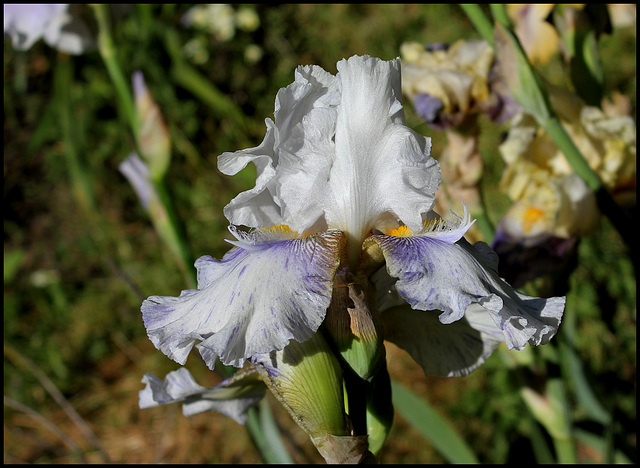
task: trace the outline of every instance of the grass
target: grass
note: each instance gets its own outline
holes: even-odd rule
[[[5,274],[4,303],[4,397],[4,462],[53,463],[79,462],[152,463],[260,463],[244,428],[217,413],[184,418],[176,405],[145,410],[138,409],[138,394],[145,371],[161,376],[178,366],[154,348],[146,336],[139,312],[142,300],[152,294],[175,295],[185,284],[171,254],[163,247],[133,191],[116,167],[133,149],[133,140],[98,52],[69,58],[39,41],[29,52],[16,52],[5,39],[4,72],[4,242]],[[220,258],[228,248],[224,204],[253,183],[251,168],[231,179],[216,170],[216,155],[257,145],[264,134],[263,119],[272,115],[276,90],[290,83],[297,64],[318,64],[334,74],[338,59],[364,53],[387,59],[395,58],[403,41],[446,42],[479,37],[460,9],[453,5],[363,5],[257,5],[261,26],[253,32],[236,31],[233,41],[221,42],[207,34],[178,26],[187,6],[135,6],[115,22],[114,35],[119,60],[126,74],[141,70],[171,129],[174,154],[166,181],[195,258],[205,254]],[[578,265],[569,277],[570,290],[565,320],[591,390],[613,421],[609,426],[595,420],[578,396],[576,381],[567,381],[572,417],[578,429],[601,435],[611,433],[615,448],[630,457],[636,450],[636,317],[635,270],[617,235],[604,220],[601,230],[580,243]],[[469,377],[452,379],[427,377],[406,354],[389,343],[387,350],[391,377],[430,402],[463,436],[481,462],[498,463],[531,460],[536,429],[549,446],[549,436],[529,418],[518,392],[517,373],[501,351]],[[204,63],[187,59],[187,64],[219,89],[251,123],[247,131],[240,131],[232,119],[183,82],[170,48],[174,39],[180,48],[195,38],[201,41],[209,57]],[[635,31],[623,30],[602,38],[608,90],[630,95],[635,118]],[[438,463],[444,460],[408,421],[397,415],[381,461],[388,463]],[[309,439],[271,398],[277,423],[284,429],[285,442],[296,462],[321,462]],[[496,148],[503,128],[488,126],[481,145],[491,175],[486,186],[496,186],[502,168]],[[96,435],[99,448],[47,390],[47,379]],[[434,139],[434,156],[442,147],[442,134],[427,127],[407,105],[408,123]],[[219,380],[193,355],[187,365],[201,385],[212,385]],[[599,462],[604,453],[583,442],[578,447],[581,460]],[[263,58],[254,64],[244,61],[245,48],[254,43],[262,47]],[[492,218],[497,221],[506,208],[504,198],[493,189]],[[552,362],[551,371],[559,372],[560,359],[540,348],[534,359]],[[71,176],[78,169],[89,175],[85,187]],[[33,413],[50,422],[61,432],[54,431]],[[78,448],[63,443],[67,436]]]

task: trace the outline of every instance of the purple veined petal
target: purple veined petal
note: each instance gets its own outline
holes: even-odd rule
[[[469,304],[463,318],[450,324],[443,324],[438,319],[438,311],[415,311],[406,302],[404,306],[396,306],[381,313],[386,339],[403,349],[422,367],[426,375],[444,377],[462,376],[467,375],[482,364],[504,339],[503,332],[483,307],[476,303]]]
[[[157,378],[151,373],[145,374],[141,382],[145,384],[145,389],[139,391],[139,408],[144,409],[171,403],[183,402],[183,415],[188,416],[213,411],[221,413],[233,419],[240,424],[245,424],[248,418],[247,411],[264,397],[266,386],[249,382],[242,388],[230,389],[230,382],[235,376],[213,387],[206,388],[198,384],[186,368],[180,368],[167,374],[164,381]]]
[[[183,365],[196,341],[203,341],[197,346],[205,362],[212,370],[218,357],[224,364],[239,367],[251,356],[283,349],[292,339],[301,342],[311,338],[322,322],[331,298],[333,278],[338,265],[344,235],[338,231],[329,231],[303,238],[294,238],[275,229],[239,236],[236,246],[219,261],[205,255],[194,263],[198,271],[198,290],[184,290],[179,297],[151,296],[142,303],[142,315],[148,335],[154,345],[172,359]]]
[[[440,323],[449,324],[461,320],[470,304],[477,303],[487,310],[504,335],[504,340],[510,349],[523,349],[527,342],[533,345],[545,344],[556,334],[564,309],[565,297],[555,297],[547,299],[530,297],[520,293],[499,277],[497,270],[497,256],[486,244],[479,242],[473,246],[463,239],[456,241],[448,235],[446,230],[440,229],[434,232],[428,231],[412,237],[397,237],[382,235],[371,236],[368,241],[376,242],[382,250],[389,275],[397,278],[396,287],[399,294],[415,309],[427,311],[432,310],[442,311],[439,317]],[[452,231],[460,228],[453,225]]]

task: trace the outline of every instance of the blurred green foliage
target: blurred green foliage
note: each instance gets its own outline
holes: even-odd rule
[[[184,280],[170,254],[162,246],[133,190],[117,168],[135,147],[134,138],[118,105],[111,81],[97,51],[71,58],[39,42],[28,52],[17,52],[6,39],[4,49],[4,343],[35,362],[66,397],[81,404],[83,414],[100,438],[99,410],[107,410],[124,398],[117,384],[131,367],[106,371],[103,364],[118,355],[136,350],[136,380],[147,370],[162,375],[175,367],[161,352],[151,352],[139,312],[141,301],[150,294],[173,295],[184,287]],[[390,59],[396,57],[403,41],[444,42],[480,37],[457,5],[254,5],[261,27],[251,32],[236,30],[232,40],[222,41],[205,31],[179,26],[187,5],[135,5],[115,16],[113,31],[118,61],[128,76],[140,69],[170,128],[174,153],[166,181],[195,258],[205,254],[220,258],[229,247],[222,208],[240,191],[252,186],[255,174],[251,168],[231,179],[216,170],[216,155],[258,145],[264,134],[264,119],[272,115],[276,92],[291,82],[296,65],[317,64],[334,74],[336,61],[359,53]],[[634,267],[616,233],[603,221],[600,232],[581,241],[577,267],[570,277],[567,309],[558,339],[574,349],[591,390],[613,422],[595,421],[577,395],[580,382],[566,380],[575,427],[603,437],[610,429],[617,450],[636,458],[636,295]],[[390,362],[391,375],[426,399],[457,428],[481,462],[531,461],[533,430],[548,443],[548,437],[527,413],[519,394],[518,374],[506,352],[497,354],[469,377],[450,380],[404,375]],[[616,90],[630,97],[635,119],[635,27],[615,31],[600,38],[606,95]],[[4,395],[48,415],[54,406],[37,378],[5,354]],[[499,220],[509,201],[496,190],[502,167],[497,149],[504,127],[482,121],[482,153],[486,164],[484,186],[492,220]],[[439,462],[440,457],[422,446],[421,437],[402,422],[389,438],[386,462]],[[239,111],[249,124],[243,129],[231,112],[215,106],[218,95],[197,85],[192,76],[206,80]],[[442,133],[429,128],[407,105],[407,123],[433,139],[436,159],[444,141]],[[30,452],[27,462],[51,462],[62,456],[60,448]],[[560,359],[544,349],[535,350],[535,359],[552,362],[551,371],[562,376]],[[113,391],[108,398],[91,395],[96,380],[111,382]],[[7,443],[7,432],[16,429],[5,410],[5,454],[19,457]],[[556,81],[565,81],[556,62],[544,71]],[[579,454],[587,461],[600,461],[589,447],[585,442]],[[258,46],[263,54],[257,61],[247,60],[247,49]],[[78,188],[74,170],[85,174],[90,185]],[[203,461],[222,460],[204,450]],[[136,420],[124,420],[120,425],[135,425]],[[401,448],[413,439],[413,449]]]

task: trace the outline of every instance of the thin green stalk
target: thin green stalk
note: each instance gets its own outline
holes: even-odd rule
[[[495,20],[499,23],[506,28],[511,28],[512,24],[510,19],[507,14],[506,9],[506,4],[490,4],[490,9]]]
[[[472,23],[478,32],[489,44],[493,46],[493,24],[488,19],[478,4],[460,4],[461,9],[465,12]]]
[[[127,121],[137,144],[139,137],[140,122],[131,90],[118,61],[115,46],[111,32],[108,5],[96,3],[93,7],[99,28],[98,39],[98,47],[116,92],[119,105],[123,110]],[[165,185],[163,181],[154,181],[154,185],[162,206],[168,218],[167,220],[159,219],[153,220],[157,230],[166,243],[176,256],[187,283],[190,287],[195,288],[197,283],[195,270],[193,266],[193,259],[183,229]],[[137,152],[141,154],[139,147]]]
[[[167,222],[162,228],[163,231],[168,238],[166,242],[178,259],[187,283],[194,289],[197,285],[197,276],[191,251],[185,234],[166,187],[163,181],[154,181],[153,183],[161,203],[165,210],[168,217]]]
[[[111,31],[109,13],[109,5],[105,4],[92,4],[98,25],[99,30],[98,35],[98,48],[115,88],[118,101],[132,129],[137,141],[138,131],[138,121],[133,98],[128,85],[128,81],[124,75],[117,60],[115,47]]]
[[[533,416],[530,411],[526,411],[525,417],[529,428],[529,437],[537,464],[551,464],[555,462],[553,455],[546,441],[544,432],[541,430],[540,426]]]
[[[453,425],[429,404],[414,393],[395,381],[391,381],[392,391],[392,400],[396,409],[412,426],[416,428],[435,449],[450,463],[475,464],[479,462],[473,451],[459,434]]]
[[[259,134],[263,129],[246,117],[240,108],[205,77],[201,75],[198,71],[186,62],[181,51],[179,38],[175,31],[168,29],[162,32],[166,49],[170,56],[172,61],[171,74],[178,84],[183,87],[207,105],[219,116],[230,120],[246,135]]]
[[[557,462],[560,464],[576,464],[578,461],[574,442],[569,438],[558,438],[553,438],[554,447],[556,452]]]
[[[71,180],[73,194],[85,213],[91,213],[95,211],[97,204],[93,187],[93,183],[79,157],[76,138],[74,134],[74,130],[70,90],[72,82],[73,64],[67,55],[59,54],[55,69],[54,82],[54,87],[56,94],[57,115],[59,120],[59,126],[62,130],[63,152]]]

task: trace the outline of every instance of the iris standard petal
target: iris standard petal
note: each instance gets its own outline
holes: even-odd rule
[[[230,378],[213,387],[206,388],[198,384],[186,368],[180,368],[167,374],[164,381],[157,378],[151,373],[145,374],[141,382],[145,384],[144,389],[139,392],[139,407],[143,409],[171,403],[183,402],[183,415],[190,416],[210,411],[218,412],[230,417],[240,424],[246,424],[248,409],[259,402],[264,396],[266,387],[257,375],[249,381],[244,375],[237,375]],[[243,386],[239,387],[237,383],[240,378],[244,379]]]
[[[388,273],[397,279],[396,286],[398,293],[416,310],[442,310],[439,320],[446,325],[461,320],[471,303],[477,303],[487,310],[496,324],[502,331],[509,349],[523,349],[527,342],[533,345],[546,344],[556,332],[564,310],[565,297],[555,297],[547,299],[531,297],[521,294],[500,278],[497,272],[497,256],[486,244],[479,242],[472,246],[465,239],[454,240],[462,231],[458,225],[449,230],[445,226],[436,231],[428,231],[412,237],[397,237],[382,235],[372,235],[367,242],[376,242],[384,254]],[[451,232],[458,230],[458,234],[452,236]]]
[[[314,135],[314,128],[326,126],[325,111],[338,103],[340,97],[335,77],[317,66],[303,66],[296,69],[294,82],[277,93],[273,120],[266,119],[267,133],[262,143],[257,147],[240,151],[223,153],[218,159],[218,167],[225,175],[234,175],[245,167],[250,162],[254,163],[257,169],[256,187],[239,194],[224,208],[224,214],[232,224],[254,227],[262,227],[285,223],[297,231],[303,232],[323,214],[320,195],[321,186],[309,194],[316,181],[327,180],[333,153],[311,149],[302,150],[303,146],[313,147],[313,142],[319,140],[321,144],[331,143],[335,125],[335,110],[333,117],[329,116],[329,132],[321,131],[320,135]],[[299,185],[304,185],[307,196],[301,198],[297,189]],[[293,177],[296,187],[288,181],[292,175],[302,174],[303,178]]]
[[[220,261],[204,255],[195,262],[198,273],[198,290],[184,290],[179,297],[151,296],[142,303],[142,315],[148,335],[154,345],[172,359],[183,365],[196,341],[202,341],[197,347],[208,366],[213,370],[217,357],[225,364],[240,367],[249,356],[283,349],[291,339],[304,342],[315,333],[324,318],[331,296],[333,278],[339,263],[339,253],[343,233],[328,231],[304,238],[293,238],[293,234],[277,229],[239,235],[235,246]]]
[[[445,325],[439,321],[437,312],[412,310],[408,304],[390,309],[381,314],[384,325],[386,339],[403,349],[422,367],[426,375],[443,377],[462,376],[467,375],[481,365],[504,339],[502,330],[496,325],[489,313],[479,304],[473,303],[468,306],[464,317],[454,323]]]
[[[225,214],[232,223],[256,227],[285,223],[298,232],[314,232],[328,228],[344,231],[353,249],[358,249],[366,234],[373,228],[398,219],[414,229],[420,228],[423,214],[431,209],[440,180],[439,164],[430,156],[431,140],[410,129],[405,122],[401,90],[400,59],[385,61],[369,56],[355,56],[337,63],[338,73],[335,77],[318,66],[298,67],[294,83],[278,91],[273,121],[267,119],[268,132],[262,144],[257,148],[220,155],[218,162],[220,170],[226,174],[235,174],[249,162],[255,163],[259,171],[255,187],[237,196],[225,209]]]
[[[431,209],[434,201],[434,195],[440,182],[440,173],[437,163],[430,155],[431,140],[416,133],[405,125],[400,82],[400,59],[384,61],[367,56],[355,56],[337,63],[342,89],[341,103],[338,109],[335,138],[336,155],[329,179],[330,197],[326,211],[327,222],[331,228],[340,229],[359,246],[366,235],[384,217],[399,218],[410,227],[417,228],[421,225],[421,215]]]

